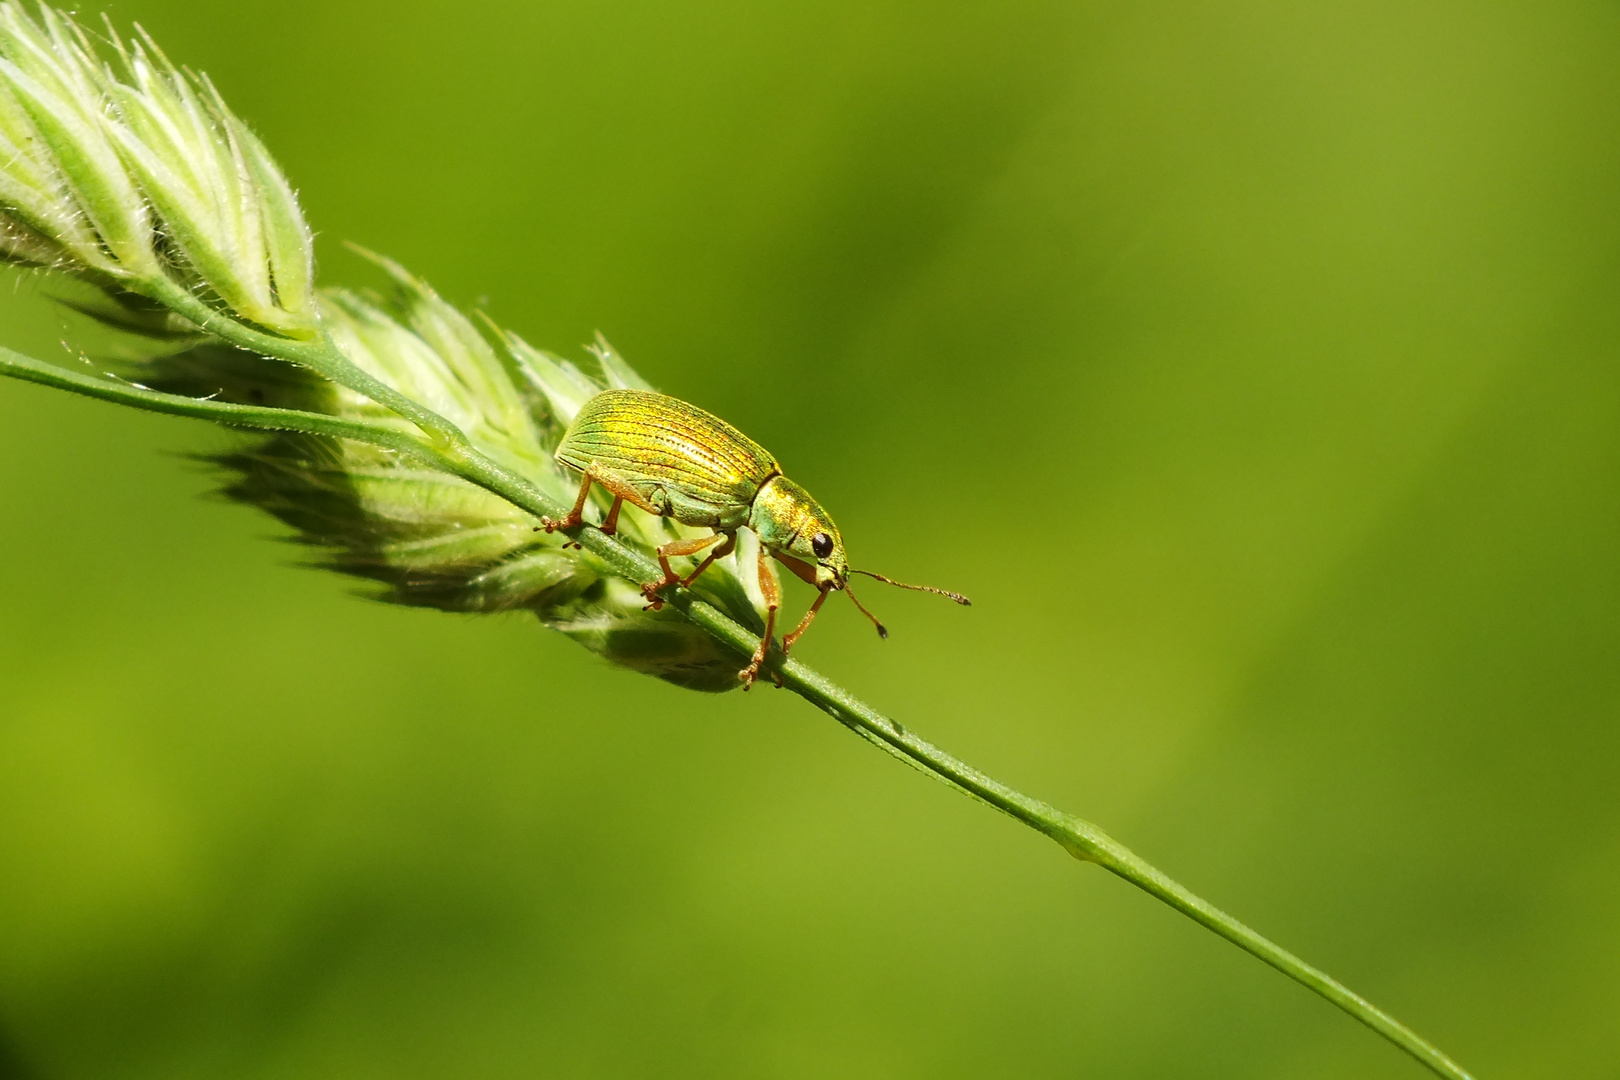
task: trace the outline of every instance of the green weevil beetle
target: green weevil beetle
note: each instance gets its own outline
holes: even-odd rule
[[[746,526],[760,540],[758,575],[767,610],[765,633],[748,666],[738,673],[746,690],[754,683],[772,641],[782,594],[768,559],[773,557],[819,593],[796,628],[781,639],[784,657],[804,633],[831,591],[843,591],[886,639],[886,628],[860,603],[848,585],[851,573],[860,573],[902,588],[935,593],[967,606],[968,598],[942,589],[904,584],[874,573],[850,568],[840,532],[828,514],[804,488],[786,477],[772,454],[725,421],[681,400],[651,391],[611,388],[586,401],[563,437],[554,457],[583,476],[577,500],[565,519],[541,518],[545,532],[579,527],[592,484],[600,485],[614,497],[600,530],[613,535],[624,502],[655,515],[671,517],[683,524],[714,529],[711,536],[677,540],[655,549],[665,577],[641,587],[652,609],[663,605],[659,593],[671,585],[687,587],[713,563],[735,549],[737,530]],[[714,547],[691,573],[682,578],[670,565],[670,557],[695,555]]]

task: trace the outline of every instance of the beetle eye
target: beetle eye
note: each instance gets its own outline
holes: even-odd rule
[[[826,532],[815,534],[811,541],[811,546],[814,553],[818,558],[825,558],[832,553],[834,546],[832,539]]]

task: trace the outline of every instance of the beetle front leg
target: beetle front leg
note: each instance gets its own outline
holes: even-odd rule
[[[766,605],[767,613],[765,630],[760,642],[748,666],[738,674],[745,691],[751,688],[765,659],[773,638],[776,615],[781,602],[780,587],[769,561],[769,554],[762,544],[760,549],[758,567],[759,583]]]
[[[735,546],[735,534],[727,534],[716,531],[712,536],[674,541],[656,548],[656,553],[665,576],[660,582],[643,584],[641,588],[649,603],[647,610],[657,610],[663,606],[663,599],[656,594],[672,584],[686,587],[716,559],[728,553]],[[724,539],[728,541],[721,548],[709,555],[691,575],[683,579],[673,570],[668,558],[692,555]]]
[[[830,592],[830,588],[821,590],[800,622],[794,630],[784,636],[782,642],[782,651],[785,658],[793,646],[809,627]]]

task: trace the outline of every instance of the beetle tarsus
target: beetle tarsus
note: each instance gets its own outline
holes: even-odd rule
[[[755,684],[763,666],[764,656],[757,652],[747,667],[738,672],[738,678],[743,684],[743,688],[746,692]],[[776,688],[781,689],[785,685],[780,672],[773,669],[768,672],[769,677]]]
[[[577,527],[583,524],[583,519],[576,506],[576,510],[560,520],[546,516],[540,517],[541,524],[533,531],[543,531],[548,534],[558,531],[566,531]],[[563,550],[574,549],[578,550],[582,549],[581,543],[576,539],[568,539],[561,546]]]
[[[643,611],[658,611],[665,605],[665,600],[660,594],[663,589],[672,584],[680,584],[679,579],[669,580],[668,579],[654,583],[643,583],[640,588],[648,602]]]

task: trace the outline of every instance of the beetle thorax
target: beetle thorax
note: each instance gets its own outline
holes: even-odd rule
[[[819,587],[842,588],[848,574],[848,564],[838,529],[826,512],[802,486],[778,474],[761,487],[752,504],[748,525],[767,549],[789,555],[816,568]]]

